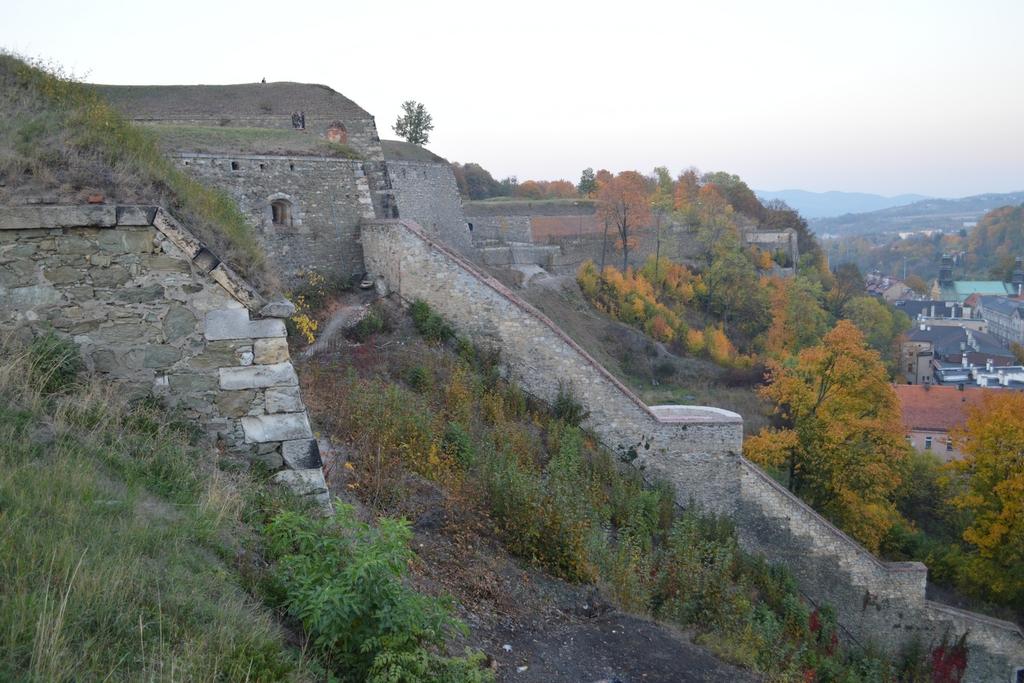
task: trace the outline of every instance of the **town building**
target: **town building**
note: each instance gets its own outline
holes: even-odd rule
[[[926,385],[894,385],[900,406],[902,423],[908,440],[913,447],[920,451],[931,451],[946,461],[959,458],[962,454],[950,433],[966,422],[969,408],[980,406],[987,392],[963,386],[932,386]]]

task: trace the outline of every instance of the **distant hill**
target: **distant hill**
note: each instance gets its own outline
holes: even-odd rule
[[[956,199],[925,199],[908,204],[864,213],[855,213],[834,217],[822,217],[809,219],[810,226],[817,235],[833,235],[844,236],[926,229],[960,230],[965,222],[977,221],[987,212],[1000,207],[1021,204],[1024,200],[1024,191],[1010,193],[977,195]]]
[[[791,189],[776,191],[755,191],[758,197],[764,200],[781,199],[807,219],[840,216],[846,214],[869,212],[909,204],[929,197],[915,194],[905,194],[889,197],[875,194],[837,191],[815,192]]]

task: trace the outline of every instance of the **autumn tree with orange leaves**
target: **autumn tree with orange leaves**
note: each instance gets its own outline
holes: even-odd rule
[[[606,221],[616,227],[623,256],[623,271],[628,267],[628,256],[631,243],[635,241],[634,231],[651,221],[650,207],[645,178],[637,171],[624,171],[604,181],[598,175],[598,187],[597,196],[600,216]]]
[[[1024,609],[1024,394],[1010,391],[989,392],[981,406],[970,407],[965,427],[953,432],[953,438],[962,445],[964,459],[952,461],[947,467],[961,476],[962,489],[952,500],[953,504],[970,513],[971,522],[962,537],[974,552],[968,558],[959,578],[977,593]]]
[[[877,551],[883,538],[899,517],[893,501],[909,451],[903,435],[896,396],[878,352],[868,347],[860,330],[851,321],[841,320],[823,339],[821,344],[802,350],[792,363],[770,362],[771,383],[760,391],[763,396],[774,402],[782,427],[764,430],[744,443],[744,454],[755,462],[785,471],[790,489],[873,551]]]

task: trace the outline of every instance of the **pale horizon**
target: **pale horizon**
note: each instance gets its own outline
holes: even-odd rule
[[[367,4],[311,2],[296,10],[276,3],[254,2],[241,8],[187,0],[168,10],[116,3],[15,0],[6,10],[0,36],[2,48],[56,63],[89,82],[116,84],[213,84],[284,80],[325,84],[349,97],[375,116],[381,138],[395,138],[391,126],[404,99],[423,101],[437,126],[427,147],[452,161],[479,163],[499,178],[578,180],[582,168],[634,169],[646,173],[663,164],[675,173],[690,166],[739,174],[752,188],[952,197],[1024,190],[1024,89],[1024,46],[1016,34],[1024,19],[1024,3],[996,0],[975,3],[929,2],[830,4],[808,2],[692,4],[633,3],[613,13],[590,4],[519,3],[514,11],[484,12],[480,4],[442,3],[428,6],[397,1],[383,8]]]

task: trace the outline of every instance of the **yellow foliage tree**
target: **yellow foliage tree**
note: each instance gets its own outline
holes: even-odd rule
[[[946,466],[963,477],[964,489],[952,502],[971,513],[971,521],[962,538],[977,551],[968,561],[963,575],[969,585],[1002,601],[1024,607],[1024,395],[1015,391],[991,392],[980,405],[970,408],[965,426],[954,432],[953,438],[963,445],[964,458]]]
[[[790,489],[875,552],[898,515],[892,501],[909,451],[903,435],[896,397],[878,353],[867,346],[858,327],[843,319],[824,338],[821,344],[802,350],[792,363],[769,362],[772,380],[760,393],[775,403],[775,411],[786,425],[781,429],[767,429],[746,441],[743,452],[755,462],[785,470]]]

